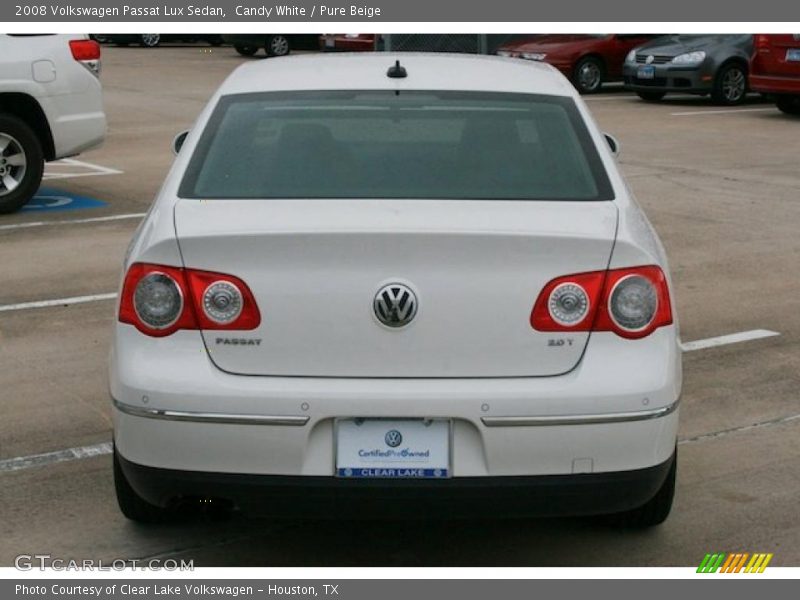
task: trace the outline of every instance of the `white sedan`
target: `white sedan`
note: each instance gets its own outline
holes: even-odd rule
[[[168,518],[181,503],[214,501],[259,514],[458,515],[614,514],[621,524],[651,527],[667,519],[674,491],[681,360],[677,322],[663,247],[623,180],[614,158],[615,142],[600,131],[569,81],[548,65],[495,57],[377,53],[366,55],[298,56],[242,65],[223,83],[187,135],[164,185],[130,247],[125,263],[110,368],[114,424],[116,489],[123,514],[147,523]]]

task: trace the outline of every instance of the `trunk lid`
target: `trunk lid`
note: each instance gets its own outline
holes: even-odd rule
[[[221,370],[242,375],[399,378],[548,376],[568,372],[580,361],[589,333],[552,334],[534,331],[529,324],[530,311],[542,287],[556,276],[607,268],[615,236],[618,211],[612,202],[369,200],[180,200],[175,207],[176,230],[185,267],[227,273],[241,278],[251,288],[263,316],[259,329],[247,332],[203,331],[203,337],[211,359]],[[418,296],[418,313],[408,325],[396,329],[382,325],[374,314],[373,302],[378,289],[393,281],[407,284]],[[229,338],[261,339],[259,344],[224,343]],[[563,345],[549,343],[555,338],[566,340]]]

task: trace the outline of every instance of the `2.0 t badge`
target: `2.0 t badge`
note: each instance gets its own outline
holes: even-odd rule
[[[377,293],[374,299],[373,306],[376,317],[387,326],[395,328],[403,327],[412,321],[416,315],[418,302],[415,293],[408,286],[398,283],[391,283],[381,288]]]

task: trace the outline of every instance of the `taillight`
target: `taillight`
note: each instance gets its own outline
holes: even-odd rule
[[[252,293],[246,284],[238,278],[224,274],[150,264],[136,263],[130,267],[126,275],[120,300],[119,317],[120,322],[132,324],[141,332],[154,337],[163,337],[182,329],[231,330],[253,330],[260,324],[260,314]]]
[[[558,278],[548,283],[539,295],[533,308],[530,319],[531,326],[538,331],[610,331],[622,337],[636,339],[645,337],[661,326],[669,325],[673,322],[667,282],[663,271],[657,266],[639,267],[582,273]]]
[[[762,34],[758,34],[754,36],[754,46],[757,52],[770,52],[770,46],[771,48],[770,40],[770,36]]]
[[[73,58],[80,63],[95,75],[99,76],[101,68],[101,49],[99,44],[93,40],[70,40],[69,45]]]
[[[542,331],[587,331],[591,329],[605,274],[604,271],[571,275],[556,279],[548,283],[541,292],[533,308],[530,321],[533,328]],[[581,304],[585,304],[580,318],[576,317]],[[572,318],[568,319],[563,318],[565,311],[571,312]],[[570,310],[573,303],[577,304],[576,308]]]
[[[186,270],[187,276],[200,329],[231,330],[251,330],[257,328],[260,323],[260,314],[253,294],[243,281],[233,276],[210,272],[193,270]]]

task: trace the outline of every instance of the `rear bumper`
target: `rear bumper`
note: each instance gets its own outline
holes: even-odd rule
[[[166,338],[146,338],[130,326],[118,324],[111,358],[110,379],[116,445],[121,455],[135,464],[171,470],[251,475],[333,476],[335,460],[334,422],[338,418],[442,418],[452,420],[451,465],[455,478],[565,475],[640,470],[665,462],[674,450],[678,424],[676,405],[681,389],[681,359],[675,326],[661,328],[643,340],[623,340],[610,333],[593,333],[581,362],[572,372],[556,377],[445,379],[384,379],[253,377],[231,375],[216,368],[203,351],[199,331],[180,331]]]
[[[652,467],[630,471],[563,475],[515,477],[470,477],[441,480],[353,480],[318,476],[314,477],[259,475],[183,471],[146,467],[119,457],[120,465],[125,476],[139,495],[158,506],[169,506],[188,498],[212,498],[230,501],[249,515],[322,517],[334,515],[338,518],[349,515],[363,517],[402,516],[413,518],[436,516],[463,517],[480,515],[489,517],[590,515],[620,512],[641,506],[653,497],[664,481],[675,458],[674,452],[666,461]]]
[[[750,85],[752,90],[760,93],[773,94],[783,94],[800,96],[800,77],[782,77],[750,74]]]

